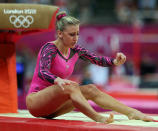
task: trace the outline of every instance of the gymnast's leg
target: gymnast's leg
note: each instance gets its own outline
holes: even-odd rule
[[[80,89],[82,93],[85,97],[86,98],[91,100],[95,102],[96,104],[105,109],[109,109],[120,113],[125,115],[130,119],[140,119],[146,121],[150,121],[154,120],[152,118],[137,110],[129,107],[123,104],[109,95],[104,92],[100,91],[95,85],[91,84],[83,86],[80,86]]]
[[[29,94],[26,99],[26,101],[27,107],[31,114],[37,117],[43,117],[48,116],[53,113],[54,113],[54,116],[56,116],[55,112],[59,114],[58,110],[62,109],[65,106],[67,106],[67,104],[64,104],[69,100],[71,100],[74,107],[78,109],[83,113],[92,119],[98,122],[109,123],[113,121],[113,116],[108,117],[110,118],[104,117],[102,116],[98,113],[90,106],[88,102],[82,94],[80,90],[81,89],[77,87],[79,86],[75,86],[72,84],[70,85],[65,85],[64,87],[64,91],[57,85],[53,85],[42,90],[36,93]]]

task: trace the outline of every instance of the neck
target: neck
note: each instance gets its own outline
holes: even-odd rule
[[[66,56],[68,55],[69,48],[65,46],[63,42],[59,39],[58,38],[55,42],[54,40],[54,43],[56,46],[60,51],[60,53],[61,51],[63,55]]]

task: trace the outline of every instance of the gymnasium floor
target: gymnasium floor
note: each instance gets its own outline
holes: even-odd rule
[[[146,122],[138,120],[129,120],[126,116],[116,113],[114,113],[114,122],[109,124],[97,123],[87,117],[81,113],[79,112],[71,112],[56,118],[57,119],[49,119],[51,120],[40,118],[36,118],[29,114],[30,113],[26,110],[19,110],[17,114],[14,113],[0,114],[0,131],[36,131],[34,130],[41,131],[158,131],[158,122]],[[155,90],[139,90],[132,92],[109,92],[109,94],[119,100],[123,103],[129,106],[137,109],[145,113],[147,113],[151,116],[156,120],[158,120],[158,94],[157,89]],[[107,111],[99,107],[95,104],[91,102],[90,101],[91,106],[97,111],[101,113],[103,115],[108,116],[110,112],[104,112]],[[23,97],[19,97],[19,103],[23,103],[22,102],[21,100],[25,100],[25,99],[24,95]]]
[[[95,131],[103,131],[101,130],[110,131],[141,131],[139,130],[148,131],[158,131],[158,122],[146,122],[138,120],[129,120],[126,116],[119,114],[115,114],[114,117],[114,122],[110,124],[97,123],[87,117],[83,114],[79,112],[73,112],[57,117],[54,121],[53,119],[49,120],[41,118],[36,118],[29,114],[30,113],[26,110],[19,110],[19,113],[14,113],[0,114],[0,131],[32,131],[36,129],[36,130],[41,131],[90,131],[88,130]],[[158,115],[150,115],[156,120],[158,120]],[[107,116],[109,115],[108,111],[107,113],[101,113],[102,115]]]

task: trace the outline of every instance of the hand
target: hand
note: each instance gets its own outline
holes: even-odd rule
[[[57,77],[54,82],[55,84],[60,86],[62,89],[63,91],[64,89],[64,85],[67,85],[74,84],[78,86],[78,83],[75,82],[70,80],[63,79],[59,77]]]
[[[117,52],[116,57],[113,62],[114,62],[114,65],[118,66],[125,63],[126,59],[126,56],[122,53],[118,53]]]

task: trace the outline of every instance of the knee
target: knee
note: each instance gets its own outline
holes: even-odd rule
[[[100,94],[100,90],[93,84],[89,84],[87,90],[89,91],[87,91],[89,95],[90,95],[92,99],[96,97]]]
[[[65,92],[69,94],[76,93],[80,91],[80,88],[76,85],[72,84],[70,85],[66,85],[64,88]]]
[[[97,86],[93,84],[89,84],[88,86],[88,90],[89,88],[91,92],[98,92],[100,90],[96,87]]]

